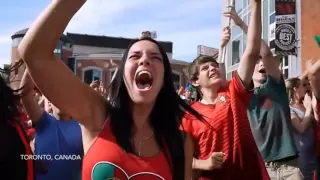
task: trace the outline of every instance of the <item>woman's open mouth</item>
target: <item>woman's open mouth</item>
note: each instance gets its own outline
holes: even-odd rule
[[[150,72],[145,70],[141,70],[143,71],[138,72],[135,78],[135,82],[138,89],[142,91],[146,91],[151,89],[153,81],[153,78]]]
[[[264,68],[263,68],[259,70],[259,73],[265,74],[266,73],[266,69]]]

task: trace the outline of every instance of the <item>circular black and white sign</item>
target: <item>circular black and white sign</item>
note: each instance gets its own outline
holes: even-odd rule
[[[279,24],[281,25],[277,25],[276,30],[276,37],[275,42],[276,46],[280,48],[280,49],[285,51],[289,51],[295,48],[295,28],[293,27],[289,24]]]

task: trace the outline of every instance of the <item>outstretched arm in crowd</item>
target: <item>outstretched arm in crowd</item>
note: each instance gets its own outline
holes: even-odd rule
[[[251,15],[250,19],[251,19],[248,29],[247,38],[247,46],[243,55],[241,58],[238,70],[237,69],[238,74],[242,81],[245,87],[249,88],[252,82],[252,77],[254,70],[255,65],[257,60],[258,60],[260,52],[260,46],[256,45],[261,43],[261,33],[262,29],[261,20],[261,0],[251,0]]]
[[[312,64],[306,65],[310,67],[306,67],[308,68],[310,82],[312,90],[315,96],[319,99],[320,99],[320,60],[317,60],[316,62],[311,65]]]
[[[260,55],[262,59],[264,65],[269,76],[270,75],[275,80],[279,81],[281,77],[282,74],[279,68],[279,62],[274,58],[272,53],[269,47],[265,41],[261,39],[260,44],[261,44]],[[224,16],[229,17],[233,20],[235,24],[241,28],[245,33],[248,33],[248,27],[242,20],[235,11],[235,10],[233,7],[230,12],[224,13]]]
[[[314,63],[313,63],[310,61],[308,61],[306,65],[307,65],[308,78],[309,78],[313,94],[312,105],[313,110],[315,119],[318,121],[320,120],[320,60],[318,60]]]
[[[41,108],[44,108],[45,106],[45,97],[42,95],[41,95],[39,100],[38,103]]]
[[[217,62],[219,63],[219,67],[221,72],[221,77],[224,79],[222,80],[226,80],[226,75],[225,58],[224,53],[226,46],[228,43],[230,39],[231,34],[230,29],[229,27],[226,27],[223,29],[221,42],[220,44],[218,58]]]
[[[28,73],[28,70],[25,70],[20,84],[20,88],[22,88],[21,93],[21,100],[24,107],[31,120],[33,125],[36,125],[37,123],[41,118],[43,111],[43,110],[38,103],[33,93],[34,86],[35,86],[33,82]]]
[[[100,129],[104,122],[106,111],[105,99],[102,97],[91,88],[83,83],[71,72],[63,62],[56,57],[53,52],[60,38],[69,22],[78,10],[82,7],[85,2],[84,0],[53,0],[33,24],[26,34],[18,48],[18,50],[22,58],[25,62],[32,78],[38,87],[45,96],[62,111],[76,119],[88,129],[93,130]]]

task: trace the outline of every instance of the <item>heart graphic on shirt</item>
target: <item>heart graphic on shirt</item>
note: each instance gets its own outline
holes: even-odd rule
[[[164,180],[164,178],[157,174],[150,172],[141,172],[129,175],[126,173],[124,169],[115,164],[110,162],[102,161],[103,162],[98,162],[94,167],[92,171],[91,178],[93,180]]]

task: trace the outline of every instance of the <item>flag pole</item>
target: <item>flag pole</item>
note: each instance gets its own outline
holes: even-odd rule
[[[230,12],[233,7],[234,9],[235,4],[235,0],[230,0],[228,2],[228,4],[227,9],[228,7]],[[225,63],[226,53],[226,49],[227,51],[226,45],[223,50],[223,55],[222,56],[221,63]],[[231,19],[229,16],[228,21],[228,26],[230,29],[231,23]],[[231,1],[231,3],[229,2]]]

